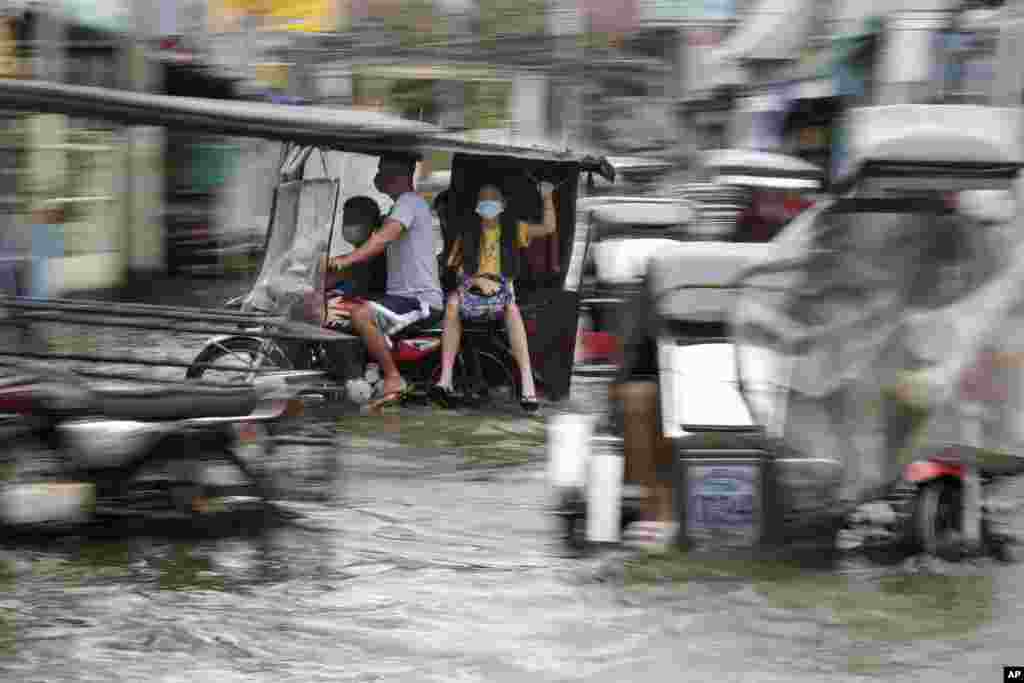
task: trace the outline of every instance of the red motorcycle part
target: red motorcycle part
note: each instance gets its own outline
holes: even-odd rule
[[[34,408],[33,398],[30,389],[23,386],[17,386],[0,389],[0,413],[17,414],[23,415],[32,413]]]
[[[590,362],[598,360],[612,360],[618,357],[620,349],[619,340],[617,336],[606,332],[582,331],[580,337],[580,343],[581,347],[580,360],[584,362]]]
[[[441,339],[438,337],[418,337],[398,341],[395,345],[392,354],[396,363],[401,364],[420,362],[438,350],[441,345]]]
[[[918,484],[948,476],[962,478],[965,470],[961,464],[934,459],[910,463],[906,468],[904,476],[907,482]]]

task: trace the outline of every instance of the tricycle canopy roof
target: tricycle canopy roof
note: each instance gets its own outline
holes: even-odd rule
[[[967,105],[893,105],[852,109],[848,114],[847,126],[850,143],[850,164],[841,181],[847,185],[867,178],[883,179],[886,187],[897,190],[961,191],[979,189],[1006,189],[1017,174],[1024,160],[1021,144],[1021,121],[1018,109]]]
[[[614,168],[616,172],[628,176],[646,176],[666,173],[674,168],[675,164],[669,160],[643,157],[608,156],[607,160]]]
[[[429,124],[378,113],[344,109],[290,106],[244,101],[230,101],[136,93],[114,89],[76,86],[50,82],[0,79],[0,99],[6,108],[103,119],[129,125],[146,125],[188,129],[222,135],[279,140],[305,146],[376,155],[395,153],[421,154],[431,151],[443,151],[477,156],[500,157],[576,165],[582,170],[614,180],[614,168],[603,158],[578,154],[551,144],[536,142],[517,144],[513,139],[502,143],[482,141]]]
[[[689,202],[678,200],[670,202],[649,203],[639,202],[617,203],[599,206],[593,210],[592,215],[597,221],[608,224],[621,224],[659,226],[676,226],[691,223],[694,219],[694,211]]]
[[[711,150],[703,155],[702,164],[717,184],[748,187],[758,187],[774,189],[811,190],[820,188],[825,174],[820,167],[795,157],[756,150],[736,149]]]

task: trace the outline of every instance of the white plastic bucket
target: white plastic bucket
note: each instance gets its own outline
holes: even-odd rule
[[[64,484],[48,483],[33,483],[8,485],[0,488],[0,516],[7,524],[36,524],[48,522],[84,522],[91,514],[95,501],[95,492],[93,484],[71,483]]]
[[[586,535],[588,541],[594,543],[617,543],[620,539],[623,478],[624,470],[624,459],[621,455],[600,453],[592,456],[588,464]]]
[[[593,434],[595,417],[576,414],[566,414],[550,418],[547,427],[548,476],[552,486],[556,488],[582,488],[586,483],[586,470],[587,460],[590,453],[590,441]]]

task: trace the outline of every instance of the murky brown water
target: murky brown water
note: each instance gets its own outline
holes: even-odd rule
[[[543,479],[543,422],[516,414],[452,414],[419,407],[381,418],[354,417],[338,423],[344,447],[334,455],[341,475],[329,483],[333,498],[290,504],[304,515],[300,523],[253,536],[189,542],[135,537],[110,543],[69,539],[34,548],[9,546],[0,552],[0,677],[14,681],[599,681],[1001,680],[1001,666],[1020,663],[1024,611],[1019,566],[985,566],[974,577],[943,584],[890,581],[888,602],[872,569],[835,576],[800,574],[769,580],[755,572],[715,579],[686,574],[683,558],[673,565],[678,585],[625,588],[614,574],[601,581],[603,559],[566,559],[555,541],[550,494]],[[603,382],[580,380],[566,409],[600,411],[604,398]],[[923,619],[945,622],[946,628],[922,629]],[[281,464],[283,472],[304,456],[298,452]],[[923,640],[907,643],[899,638],[912,631]]]

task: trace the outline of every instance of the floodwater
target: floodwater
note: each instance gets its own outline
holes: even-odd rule
[[[304,468],[326,454],[294,453],[278,462],[280,476],[292,483],[291,509],[302,513],[298,522],[247,536],[188,541],[137,536],[111,541],[68,539],[31,547],[8,544],[0,553],[0,678],[13,681],[524,681],[650,681],[1000,680],[1002,665],[1020,665],[1024,606],[1018,565],[959,566],[947,576],[918,575],[904,569],[852,568],[827,573],[699,562],[683,557],[625,562],[613,554],[583,560],[566,557],[559,546],[544,474],[544,420],[515,413],[453,413],[414,407],[385,416],[351,416],[337,421],[340,448],[325,455],[336,467]],[[580,380],[566,409],[600,411],[605,388],[599,380]],[[310,469],[320,472],[327,495],[300,496]]]

